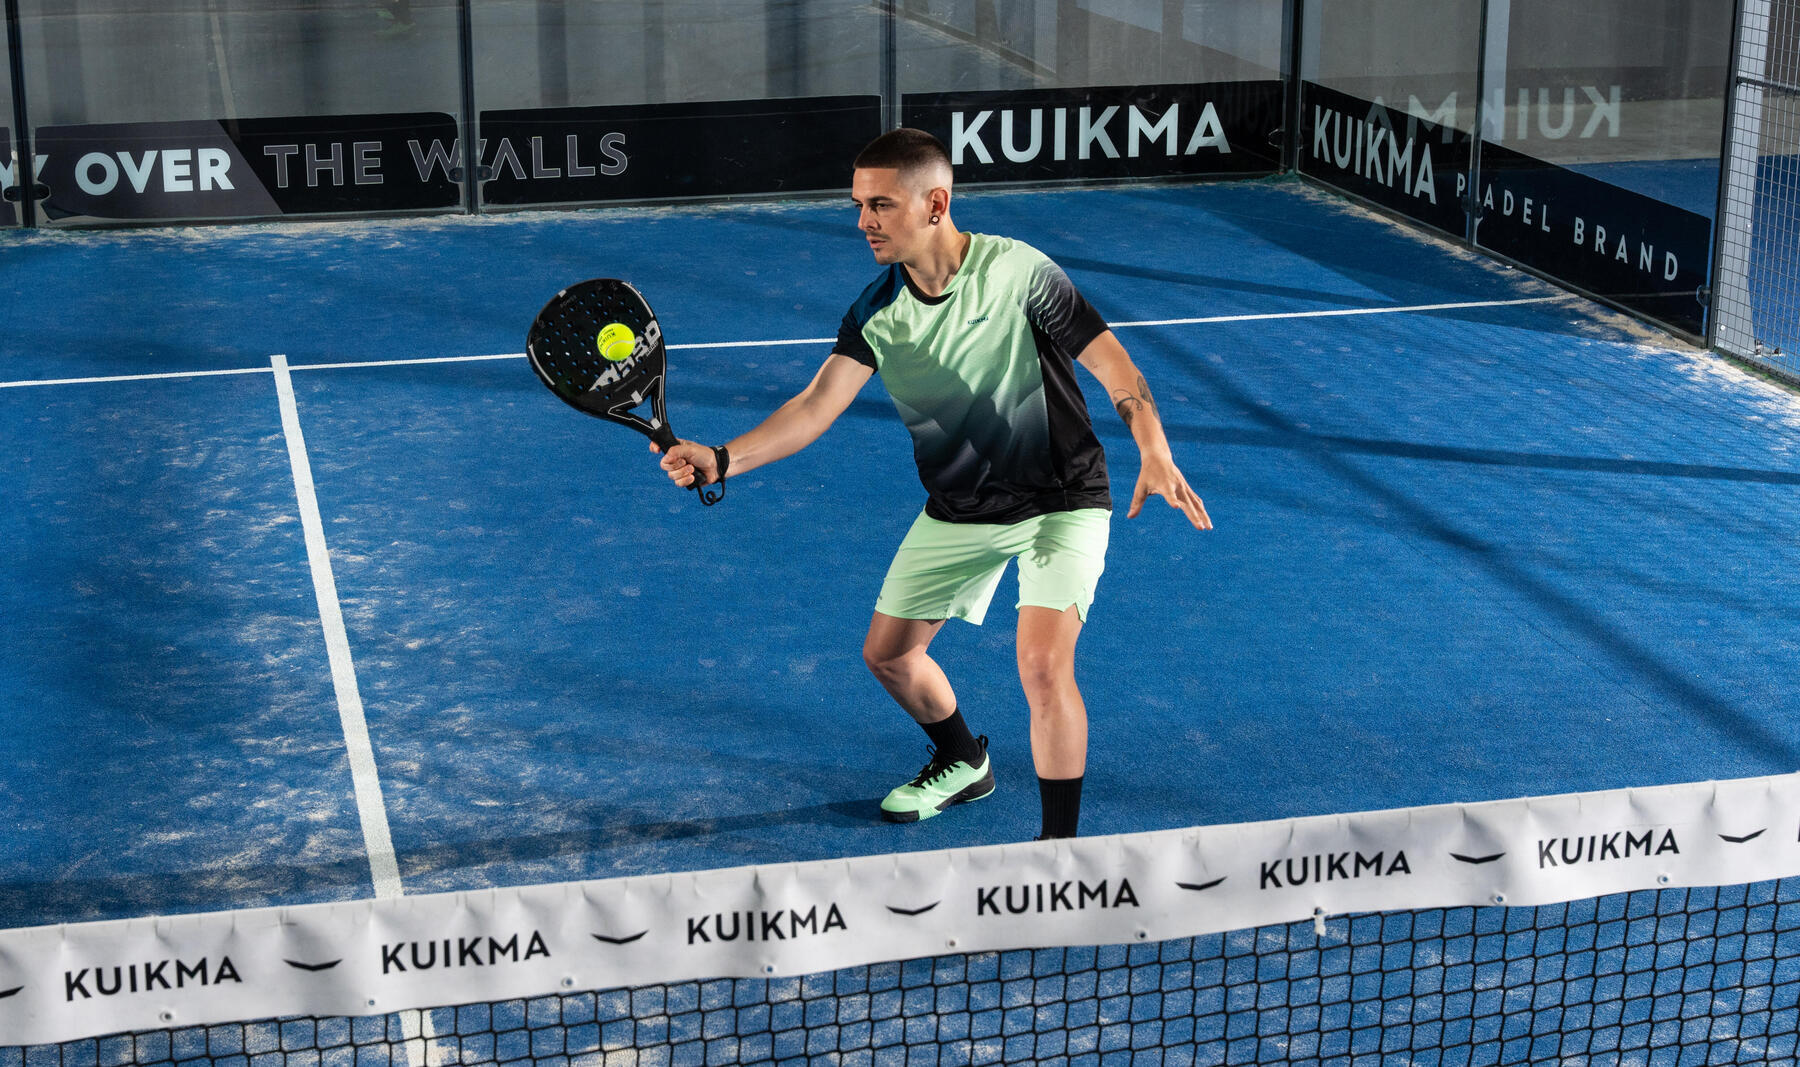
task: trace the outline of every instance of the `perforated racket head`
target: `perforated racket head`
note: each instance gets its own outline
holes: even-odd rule
[[[667,423],[665,404],[666,350],[660,326],[646,300],[636,288],[621,279],[603,278],[585,281],[562,290],[546,304],[533,321],[527,339],[527,355],[537,377],[561,399],[585,413],[637,429],[666,449],[677,442]],[[631,356],[621,361],[608,360],[598,349],[599,332],[613,322],[628,326],[637,338]],[[649,399],[652,413],[647,417],[632,410]]]

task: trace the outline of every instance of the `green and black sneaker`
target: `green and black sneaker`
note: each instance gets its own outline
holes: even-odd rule
[[[930,749],[931,759],[911,781],[892,790],[880,805],[884,819],[893,822],[912,822],[930,818],[953,805],[981,799],[993,792],[995,785],[990,763],[986,753],[987,737],[983,735],[976,739],[981,751],[979,762],[973,765],[964,760],[941,760],[935,749]]]

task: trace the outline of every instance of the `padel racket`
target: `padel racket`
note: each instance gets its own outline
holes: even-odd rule
[[[562,400],[586,414],[624,425],[646,435],[666,452],[678,443],[667,421],[665,398],[666,352],[661,326],[638,289],[620,279],[602,278],[582,282],[558,292],[535,317],[527,338],[527,355],[536,376]],[[694,484],[703,503],[711,505],[723,496],[722,483]],[[651,403],[648,417],[635,410],[647,400]]]

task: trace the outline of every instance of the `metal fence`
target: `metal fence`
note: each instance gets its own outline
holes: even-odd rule
[[[1727,131],[1719,219],[1719,245],[1713,297],[1715,347],[1755,363],[1787,379],[1800,382],[1800,37],[1800,4],[1792,0],[1743,0],[1739,8],[1730,120]]]

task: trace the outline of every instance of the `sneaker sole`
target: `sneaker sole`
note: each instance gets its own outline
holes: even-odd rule
[[[991,771],[986,776],[960,791],[952,795],[933,808],[921,810],[901,811],[893,811],[883,808],[882,813],[884,820],[896,823],[912,823],[933,817],[951,806],[981,799],[991,794],[996,787]]]

